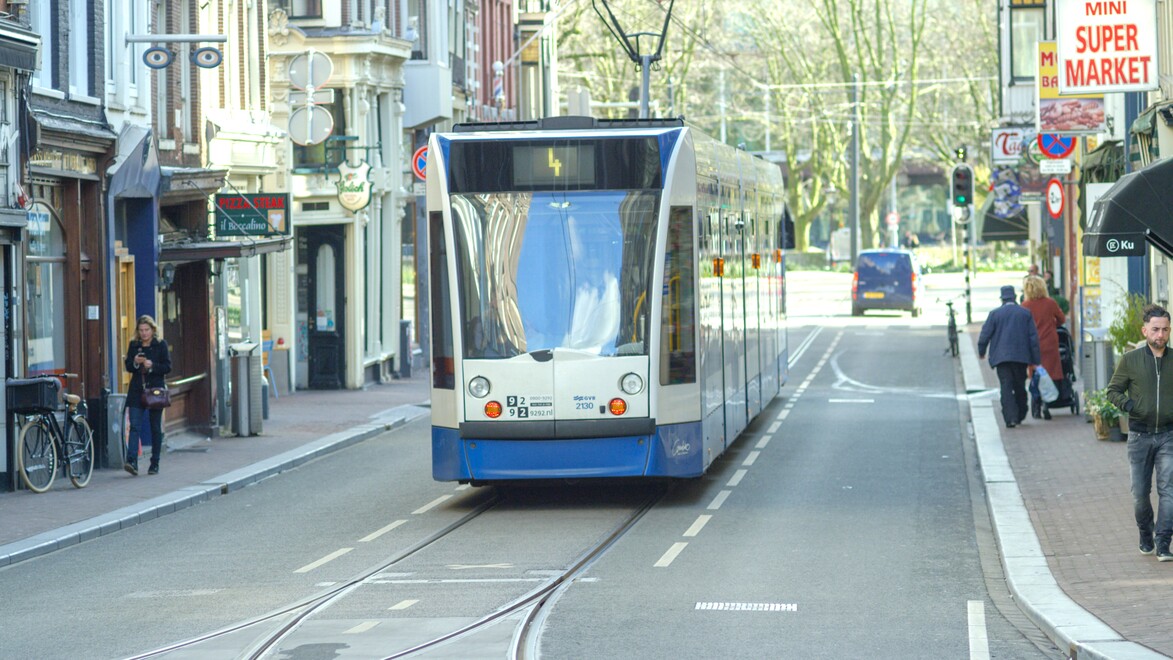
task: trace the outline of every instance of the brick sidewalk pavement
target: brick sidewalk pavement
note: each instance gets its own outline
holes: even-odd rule
[[[36,539],[43,545],[60,531],[78,527],[78,533],[62,533],[62,540],[79,534],[94,536],[92,521],[104,521],[101,533],[106,533],[106,527],[138,523],[135,511],[159,500],[158,509],[167,508],[167,501],[176,501],[176,493],[212,493],[254,481],[299,462],[387,429],[428,411],[417,406],[426,405],[430,394],[426,373],[411,379],[397,380],[359,390],[306,390],[270,399],[270,418],[262,422],[261,434],[249,437],[201,438],[189,435],[173,436],[166,443],[160,474],[132,477],[120,468],[96,469],[88,487],[76,490],[60,473],[49,493],[35,494],[25,490],[0,494],[0,567],[10,563],[9,555]],[[144,467],[150,448],[139,462]],[[112,521],[113,512],[123,512]],[[143,513],[143,520],[155,516]],[[17,558],[27,558],[27,551]]]
[[[997,377],[986,361],[982,361],[982,377],[987,388],[993,389],[993,405],[1003,445],[1050,570],[1063,591],[1085,609],[1115,630],[1124,638],[1148,647],[1168,656],[1173,654],[1173,565],[1139,554],[1137,532],[1133,517],[1126,443],[1097,441],[1092,425],[1066,408],[1052,411],[1052,421],[1029,419],[1015,429],[1005,429],[997,402]],[[969,326],[967,334],[975,344],[981,325]]]

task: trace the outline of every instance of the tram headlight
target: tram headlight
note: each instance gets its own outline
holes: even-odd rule
[[[488,401],[484,407],[484,412],[487,417],[494,419],[500,416],[502,412],[502,407],[500,403],[496,401]]]
[[[489,394],[491,388],[488,380],[480,375],[470,380],[468,386],[468,393],[476,398],[483,398]]]
[[[634,395],[642,391],[644,384],[643,379],[638,375],[634,373],[628,373],[621,378],[620,384],[621,390],[630,395]]]
[[[627,410],[627,405],[625,400],[621,398],[613,398],[609,403],[609,410],[612,415],[623,415]]]

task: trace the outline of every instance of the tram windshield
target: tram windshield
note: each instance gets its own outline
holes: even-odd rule
[[[655,253],[655,224],[660,198],[659,190],[582,190],[455,194],[450,197],[458,262],[458,282],[465,358],[506,358],[535,351],[564,348],[602,356],[647,354],[648,290]]]

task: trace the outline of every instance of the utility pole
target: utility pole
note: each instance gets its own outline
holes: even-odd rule
[[[852,97],[851,146],[850,152],[851,158],[849,224],[850,222],[851,260],[853,265],[857,262],[860,246],[859,172],[860,128],[859,93],[859,74],[853,74]]]
[[[720,120],[720,133],[719,137],[722,144],[727,144],[726,123],[726,103],[725,80],[725,71],[722,67],[719,72],[719,98]]]

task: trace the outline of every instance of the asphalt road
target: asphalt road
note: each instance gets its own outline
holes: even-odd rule
[[[944,357],[943,311],[914,319],[895,313],[852,318],[842,275],[794,273],[789,277],[793,370],[782,395],[703,479],[674,484],[656,507],[561,594],[541,624],[539,649],[546,658],[821,658],[1062,657],[1036,647],[1039,636],[1021,618],[991,570],[992,545],[960,406],[954,360]],[[345,596],[284,640],[274,658],[381,657],[487,614],[570,564],[648,496],[649,487],[629,484],[575,485],[509,490],[460,488],[430,481],[428,426],[425,418],[231,495],[1,571],[0,589],[9,604],[0,611],[0,656],[41,658],[128,657],[270,613],[362,578]],[[234,658],[289,618],[280,618],[164,657]],[[512,619],[477,637],[427,653],[422,657],[501,657],[512,635]],[[386,561],[491,502],[492,507],[453,534],[385,569]],[[997,287],[1019,278],[1013,274],[982,280],[975,297],[980,315],[997,303]],[[957,277],[926,282],[932,299],[957,293]]]

